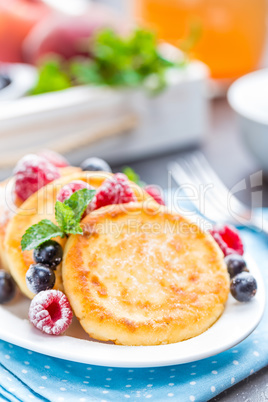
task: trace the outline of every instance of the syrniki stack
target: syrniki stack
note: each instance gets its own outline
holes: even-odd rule
[[[107,206],[91,213],[82,221],[83,235],[70,236],[65,246],[62,272],[64,289],[76,316],[87,333],[95,339],[126,345],[156,345],[177,342],[199,335],[210,327],[222,314],[229,291],[229,280],[222,252],[210,234],[202,232],[197,226],[178,214],[170,213],[167,208],[158,206],[147,208],[141,203],[130,203],[126,205]]]

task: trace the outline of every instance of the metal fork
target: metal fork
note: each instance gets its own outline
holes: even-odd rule
[[[168,163],[168,168],[176,182],[182,187],[185,194],[206,219],[213,222],[226,222],[234,225],[245,226],[259,232],[265,232],[268,236],[268,222],[264,221],[261,216],[257,216],[245,205],[236,198],[228,189],[217,175],[201,152],[192,152],[176,161]],[[199,196],[193,198],[193,190]]]

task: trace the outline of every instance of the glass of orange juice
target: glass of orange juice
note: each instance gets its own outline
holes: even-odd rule
[[[264,46],[266,34],[266,20],[267,16],[266,7],[266,0],[133,0],[135,16],[141,24],[156,31],[160,39],[178,46],[182,40],[190,34],[191,26],[199,27],[200,35],[192,50],[195,57],[204,62],[210,67],[212,77],[219,79],[234,79],[257,68],[260,62]]]

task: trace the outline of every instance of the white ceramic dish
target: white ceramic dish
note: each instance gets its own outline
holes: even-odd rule
[[[238,303],[230,295],[223,315],[211,328],[201,335],[186,341],[173,344],[157,346],[146,346],[136,347],[122,346],[91,340],[75,319],[65,335],[59,337],[44,335],[33,327],[27,319],[29,300],[22,297],[16,300],[9,307],[0,307],[0,321],[5,324],[0,326],[0,338],[20,346],[43,354],[73,361],[96,365],[118,367],[154,367],[185,363],[203,359],[227,350],[245,339],[256,327],[260,321],[263,314],[265,303],[265,289],[259,269],[249,257],[248,264],[258,283],[258,291],[254,299],[249,303]]]
[[[11,83],[6,87],[0,90],[0,101],[1,103],[5,102],[12,101],[21,97],[25,95],[29,90],[33,88],[37,79],[37,72],[35,67],[25,64],[13,64],[3,63],[0,67],[0,72],[6,73],[9,77],[11,79]]]
[[[268,69],[264,69],[248,74],[234,82],[231,86],[228,92],[228,102],[237,114],[241,132],[249,149],[258,160],[265,172],[268,173],[268,160],[267,156],[268,142]]]
[[[0,112],[0,147],[1,151],[0,166],[5,167],[13,166],[19,158],[28,153],[35,152],[43,148],[48,148],[63,153],[71,153],[72,164],[78,164],[87,157],[97,155],[111,163],[128,163],[135,159],[200,143],[207,130],[207,117],[208,101],[205,95],[206,81],[208,74],[208,68],[200,62],[194,61],[182,69],[169,71],[168,78],[169,85],[164,92],[154,97],[150,97],[141,90],[114,90],[109,88],[89,86],[74,87],[61,91],[22,98],[8,104],[1,105]]]

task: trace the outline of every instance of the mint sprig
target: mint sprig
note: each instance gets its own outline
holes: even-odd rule
[[[67,205],[58,201],[57,201],[55,205],[55,217],[59,225],[59,226],[64,233],[71,233],[73,232],[73,228],[78,224],[79,226],[79,222],[76,218],[73,210]]]
[[[134,30],[128,35],[121,35],[111,29],[104,28],[103,30],[98,31],[93,40],[89,41],[88,52],[91,56],[83,59],[72,59],[70,63],[70,71],[76,84],[106,85],[114,87],[128,87],[133,88],[141,86],[146,87],[147,80],[153,76],[151,87],[147,88],[154,93],[162,90],[167,86],[166,72],[169,67],[176,67],[178,65],[162,57],[158,49],[157,37],[154,33],[148,30],[140,28]]]
[[[95,190],[81,189],[83,190],[76,191],[71,197],[64,201],[64,205],[70,208],[73,212],[77,222],[79,222],[87,206],[92,199],[96,192]]]
[[[174,62],[163,57],[159,50],[157,37],[155,33],[143,28],[136,28],[127,35],[123,35],[111,29],[103,28],[97,32],[82,44],[84,56],[80,57],[74,56],[68,61],[55,58],[44,60],[39,70],[39,75],[37,83],[35,87],[31,92],[32,95],[61,90],[74,86],[81,85],[88,85],[108,86],[118,88],[134,88],[141,87],[153,94],[155,94],[165,89],[168,84],[167,72],[169,68],[174,68],[181,69],[185,63],[178,62]],[[190,44],[194,43],[192,39],[187,42],[186,48],[188,49]]]
[[[21,246],[22,250],[30,250],[36,248],[37,246],[50,239],[58,236],[65,237],[64,231],[63,233],[60,228],[51,221],[46,219],[44,219],[38,223],[28,228],[22,238],[21,242]]]
[[[144,187],[146,184],[142,181],[140,180],[140,176],[136,173],[134,169],[128,166],[125,166],[122,170],[122,172],[126,175],[129,180],[135,183],[141,187]]]
[[[68,199],[63,202],[57,201],[55,205],[55,216],[58,226],[51,221],[47,219],[42,220],[38,223],[28,228],[22,238],[21,243],[22,251],[34,249],[46,241],[59,236],[63,238],[68,234],[82,234],[83,232],[80,223],[81,218],[88,205],[92,200],[95,194],[95,190],[82,189],[77,191]]]

